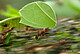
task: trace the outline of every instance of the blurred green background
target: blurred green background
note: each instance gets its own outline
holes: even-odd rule
[[[25,5],[31,2],[38,1],[44,1],[42,0],[0,0],[0,10],[6,10],[7,9],[6,6],[9,5],[13,7],[14,8],[18,9],[19,10],[20,9]],[[0,11],[0,20],[2,18],[6,18],[2,16]]]
[[[5,10],[8,9],[7,11],[7,12],[11,12],[9,9],[9,8],[13,8],[12,9],[16,8],[18,13],[19,8],[20,9],[25,5],[31,2],[38,1],[43,1],[48,4],[52,7],[56,14],[57,18],[68,18],[78,16],[80,16],[80,0],[0,0],[0,14],[0,19],[5,18],[7,18],[7,15],[2,13],[4,12],[1,11],[1,10]],[[8,5],[12,6],[10,7],[5,7]],[[17,16],[16,15],[16,14],[14,13],[13,15]],[[11,13],[9,13],[10,15],[12,14]],[[11,16],[12,17],[13,17],[15,16]],[[15,9],[14,11],[15,12]],[[9,17],[10,17],[10,16],[9,16]]]
[[[0,0],[0,9],[2,9],[6,8],[6,5],[10,5],[14,7],[15,8],[20,9],[21,8],[28,3],[35,1],[44,1],[42,0]]]

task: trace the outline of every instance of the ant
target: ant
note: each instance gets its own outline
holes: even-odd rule
[[[1,35],[5,35],[6,34],[14,29],[14,27],[10,27],[12,28],[9,28],[9,30],[5,31],[1,33],[0,32]],[[3,40],[5,40],[5,36],[2,36],[0,39]]]
[[[47,29],[44,28],[43,31],[42,30],[39,34],[35,35],[35,39],[39,39],[37,38],[42,35],[43,37],[44,35],[47,30]],[[28,28],[31,26],[26,26],[25,29],[28,30]]]
[[[43,31],[42,30],[39,34],[35,35],[35,39],[39,39],[37,38],[42,35],[43,37],[44,35],[47,30],[47,29],[44,28]],[[5,31],[1,33],[0,34],[3,35],[4,35],[13,30],[14,28],[15,27],[10,27],[9,30]],[[6,22],[5,25],[1,25],[4,27],[7,27],[8,26]],[[2,36],[1,39],[2,40],[6,39],[5,38],[5,36]],[[26,29],[27,31],[30,26],[26,26],[25,30]]]
[[[47,29],[44,28],[43,31],[42,30],[39,34],[35,35],[35,39],[39,39],[37,38],[42,35],[43,37],[44,35],[47,30]],[[9,32],[13,30],[14,28],[15,27],[10,27],[12,28],[8,28],[10,29],[6,31],[2,33],[0,34],[3,35],[4,35]],[[2,36],[1,39],[2,40],[6,39],[5,38],[5,36]]]
[[[9,30],[5,31],[1,33],[0,32],[1,35],[5,35],[6,34],[14,29],[14,27],[10,27]]]
[[[42,30],[39,34],[35,35],[35,39],[39,39],[37,38],[42,35],[43,37],[44,35],[47,30],[47,29],[44,28],[43,31]]]
[[[5,35],[6,34],[14,29],[14,27],[10,27],[9,30],[5,31],[4,30],[1,34],[0,32],[1,35]],[[2,25],[3,30],[5,26],[6,28],[8,25],[6,22],[4,25]]]

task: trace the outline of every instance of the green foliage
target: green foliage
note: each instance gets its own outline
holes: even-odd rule
[[[1,9],[0,14],[7,17],[13,17],[20,16],[17,9],[13,8],[12,6],[8,5],[7,7],[7,11],[2,10]]]
[[[80,1],[78,0],[66,0],[68,6],[73,9],[80,13]]]
[[[20,14],[23,18],[22,17],[20,23],[30,26],[34,27],[43,28],[53,28],[56,24],[56,18],[54,12],[49,5],[43,2],[33,2],[23,7],[19,12]]]
[[[58,1],[62,4],[58,4],[57,1],[53,0],[55,1],[45,1],[45,3],[49,4],[55,11],[56,14],[58,18],[71,17],[73,17],[79,14],[78,12],[73,9],[75,8],[72,8],[67,5],[69,3],[65,1],[67,0],[60,0]],[[80,7],[79,4],[78,6]],[[72,0],[72,1],[73,1],[74,0]],[[77,0],[75,0],[75,1],[76,1]],[[76,4],[76,3],[75,2],[75,4]]]

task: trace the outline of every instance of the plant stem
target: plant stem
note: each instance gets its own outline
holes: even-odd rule
[[[10,39],[11,33],[10,31],[7,35],[4,43],[7,44],[8,44]]]

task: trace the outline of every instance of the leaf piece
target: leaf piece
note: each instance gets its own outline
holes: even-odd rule
[[[37,25],[32,23],[28,21],[23,18],[20,20],[20,23],[31,26],[36,27],[34,26],[39,27],[40,26],[41,28],[41,25]],[[46,28],[46,27],[45,26],[45,28]]]
[[[9,27],[17,27],[18,28],[23,26],[23,25],[19,23],[19,22],[21,18],[22,17],[14,17],[12,18],[7,18],[1,21],[0,22],[0,26],[5,25],[5,22],[8,26]]]
[[[33,2],[23,7],[19,12],[22,17],[23,17],[20,22],[26,25],[39,28],[53,28],[56,24],[56,17],[54,12],[51,7],[47,4],[43,2],[37,1],[39,2]],[[24,21],[25,21],[25,22],[24,23]]]

